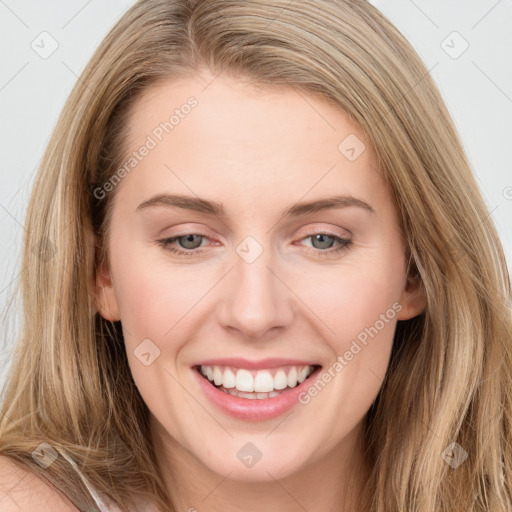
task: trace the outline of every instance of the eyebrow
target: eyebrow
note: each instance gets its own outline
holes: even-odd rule
[[[174,207],[214,215],[222,219],[226,218],[226,212],[222,204],[217,202],[195,197],[183,195],[159,194],[141,203],[136,210],[139,211],[159,206],[168,207]],[[375,210],[366,202],[350,195],[338,195],[307,202],[297,203],[286,209],[281,214],[282,217],[293,217],[335,208],[358,207],[375,214]]]

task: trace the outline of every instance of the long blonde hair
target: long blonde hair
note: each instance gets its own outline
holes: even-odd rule
[[[367,456],[373,470],[366,487],[365,510],[376,512],[406,511],[410,512],[473,511],[502,512],[512,509],[512,327],[510,278],[496,230],[476,184],[450,116],[426,67],[406,39],[373,5],[361,0],[141,0],[128,10],[102,42],[78,80],[62,112],[38,172],[27,213],[21,281],[24,312],[22,330],[7,383],[0,424],[0,454],[9,456],[61,490],[78,507],[84,510],[95,504],[86,486],[65,457],[59,457],[45,470],[32,459],[32,451],[43,442],[70,456],[93,487],[124,508],[132,506],[135,493],[144,494],[164,511],[172,504],[160,474],[148,432],[149,412],[131,377],[119,323],[109,323],[98,315],[93,298],[95,269],[100,259],[107,257],[106,244],[113,193],[99,201],[92,192],[109,180],[123,162],[127,115],[135,98],[157,81],[192,76],[202,69],[229,74],[254,86],[273,87],[287,86],[322,97],[345,111],[364,131],[373,145],[397,205],[412,277],[420,278],[428,303],[423,314],[397,325],[390,365],[380,392],[366,417]],[[464,450],[468,457],[456,470],[446,462],[446,449]],[[34,240],[43,251],[33,251]]]

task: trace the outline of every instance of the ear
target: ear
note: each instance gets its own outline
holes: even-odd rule
[[[120,314],[117,300],[114,289],[113,282],[107,263],[103,261],[97,269],[95,283],[95,297],[97,310],[103,318],[112,322],[120,320]]]
[[[427,298],[424,292],[423,284],[419,275],[416,271],[413,275],[409,275],[399,301],[402,306],[402,308],[397,317],[398,320],[407,320],[416,316],[422,313],[426,307],[427,303]]]

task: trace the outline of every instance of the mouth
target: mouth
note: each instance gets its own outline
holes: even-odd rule
[[[275,399],[299,387],[307,380],[320,371],[321,365],[316,364],[304,365],[287,365],[265,369],[258,369],[240,368],[232,366],[210,365],[203,364],[192,367],[200,376],[204,380],[219,391],[236,398],[248,400],[270,400]]]

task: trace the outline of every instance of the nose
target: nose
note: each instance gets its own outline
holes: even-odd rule
[[[294,313],[292,292],[285,282],[277,269],[278,267],[272,259],[269,250],[265,250],[255,261],[249,262],[235,253],[234,258],[234,267],[227,277],[227,283],[223,290],[224,298],[219,313],[219,320],[224,328],[232,331],[236,331],[244,337],[252,339],[262,339],[268,331],[279,332],[293,321]]]

